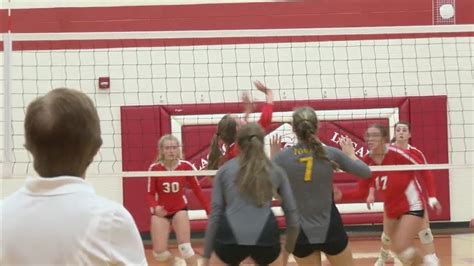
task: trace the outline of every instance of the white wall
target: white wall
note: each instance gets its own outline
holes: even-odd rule
[[[121,169],[121,136],[119,106],[131,105],[238,102],[241,91],[250,89],[252,80],[260,79],[276,90],[275,100],[327,99],[447,95],[449,112],[449,160],[457,168],[450,171],[452,221],[465,221],[474,217],[474,206],[472,197],[473,185],[473,87],[474,37],[454,38],[436,38],[353,41],[263,44],[248,44],[184,47],[38,51],[17,51],[12,55],[13,154],[15,161],[13,168],[14,175],[21,176],[34,172],[28,154],[23,148],[23,129],[24,109],[31,100],[53,88],[65,86],[80,89],[89,95],[96,104],[101,117],[104,144],[89,171],[90,180],[98,192],[118,202],[122,202],[122,187],[120,174],[115,178],[93,178],[96,173],[119,173]],[[21,185],[22,181],[2,178],[2,198],[9,194]],[[111,76],[111,91],[98,91],[97,78],[101,76]]]

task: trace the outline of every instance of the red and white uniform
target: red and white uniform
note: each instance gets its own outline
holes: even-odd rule
[[[163,207],[167,212],[167,215],[171,215],[186,208],[187,204],[187,200],[185,194],[186,185],[189,185],[206,211],[206,213],[209,213],[209,205],[204,196],[196,176],[180,176],[174,177],[148,177],[147,193],[148,203],[150,208],[154,208],[159,205]],[[180,160],[174,171],[197,170],[189,161]],[[159,163],[154,163],[149,167],[149,171],[169,171],[164,165],[158,162]]]
[[[421,178],[421,180],[418,180],[423,184],[422,189],[426,189],[428,196],[429,197],[433,197],[435,198],[437,193],[436,191],[436,187],[433,174],[432,171],[426,170],[421,170],[416,172],[416,176],[417,178]],[[407,150],[411,156],[415,157],[420,164],[428,164],[426,158],[422,152],[418,149],[417,148],[410,145],[409,145]]]
[[[371,185],[372,180],[370,179],[361,179],[357,180],[357,187],[354,189],[343,192],[341,200],[352,201],[360,200],[364,200],[368,197],[369,189]]]
[[[373,172],[371,180],[372,180],[371,186],[383,192],[384,200],[384,207],[386,215],[392,219],[396,219],[408,212],[422,210],[425,208],[425,200],[416,179],[416,171],[376,171],[378,172]],[[383,161],[379,164],[373,161],[369,154],[364,157],[363,161],[368,165],[398,165],[421,164],[422,162],[416,157],[412,155],[409,151],[401,149],[388,145],[386,151]]]
[[[261,114],[260,118],[258,122],[258,124],[265,130],[263,131],[267,131],[271,124],[272,118],[273,109],[273,105],[271,104],[266,104],[262,107]],[[239,152],[235,143],[232,143],[229,147],[228,151],[225,153],[219,165],[221,165],[227,161],[232,159],[236,157],[239,153]]]

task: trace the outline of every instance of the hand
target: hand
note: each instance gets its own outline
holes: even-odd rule
[[[159,206],[159,205],[155,207],[154,212],[153,214],[160,217],[165,217],[167,215],[167,211],[165,210],[163,206]]]
[[[339,144],[343,152],[348,156],[354,159],[357,159],[352,141],[350,138],[346,136],[342,136],[339,141]]]
[[[375,198],[373,194],[371,193],[370,192],[366,200],[367,207],[370,211],[371,209],[371,207],[373,207],[375,200]]]
[[[440,215],[442,211],[442,207],[440,203],[439,202],[436,197],[429,197],[428,199],[428,203],[431,209],[432,209],[436,210],[436,214],[439,215]]]
[[[253,104],[250,99],[250,96],[248,92],[243,92],[242,95],[242,100],[244,107],[244,111],[245,115],[244,120],[247,121],[250,114],[251,113],[252,113],[254,109]]]
[[[341,200],[343,195],[341,190],[335,186],[333,186],[333,197],[335,202],[337,202]]]
[[[270,89],[268,88],[263,84],[259,81],[254,81],[253,83],[256,88],[260,91],[266,94],[267,94],[267,93]]]
[[[277,133],[270,138],[270,157],[273,158],[281,149],[282,142],[281,139],[281,135],[280,137]]]

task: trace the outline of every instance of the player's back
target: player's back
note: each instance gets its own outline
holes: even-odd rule
[[[298,206],[298,210],[301,216],[300,220],[302,228],[312,243],[320,243],[324,241],[329,227],[329,219],[333,203],[333,182],[334,170],[331,163],[328,161],[316,158],[311,150],[302,145],[298,144],[294,146],[286,149],[275,156],[274,161],[286,171]],[[342,166],[343,170],[368,178],[370,177],[370,169],[363,163],[359,160],[354,161],[346,156],[338,149],[331,147],[324,147],[327,157]]]

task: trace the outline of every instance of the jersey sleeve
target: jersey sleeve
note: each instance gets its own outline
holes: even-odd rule
[[[147,182],[147,199],[149,207],[149,208],[153,208],[157,206],[158,204],[157,200],[156,199],[157,190],[156,189],[156,184],[157,178],[155,177],[148,177]],[[152,165],[149,167],[149,171],[152,171],[154,165]]]
[[[273,106],[274,105],[266,103],[268,104],[264,104],[261,111],[261,115],[259,120],[258,123],[264,130],[265,131],[267,131],[269,128],[271,124],[272,119],[273,107]]]
[[[200,185],[199,182],[195,176],[188,176],[187,175],[186,180],[188,184],[204,208],[207,214],[211,213],[210,212],[210,206],[203,193]],[[188,162],[185,163],[190,167],[186,170],[196,170],[196,169],[193,165]]]
[[[364,180],[357,180],[357,186],[356,188],[342,193],[342,200],[352,201],[357,200],[364,200],[367,198],[369,191],[370,186],[371,188],[371,180],[373,179],[366,179]]]
[[[432,171],[428,170],[422,170],[418,172],[423,180],[423,182],[426,187],[428,194],[429,197],[436,197],[437,192],[436,189],[435,180]],[[423,162],[423,164],[427,164],[427,162],[426,158],[423,153],[420,150],[413,148],[411,150],[413,154],[419,158],[419,161]]]

